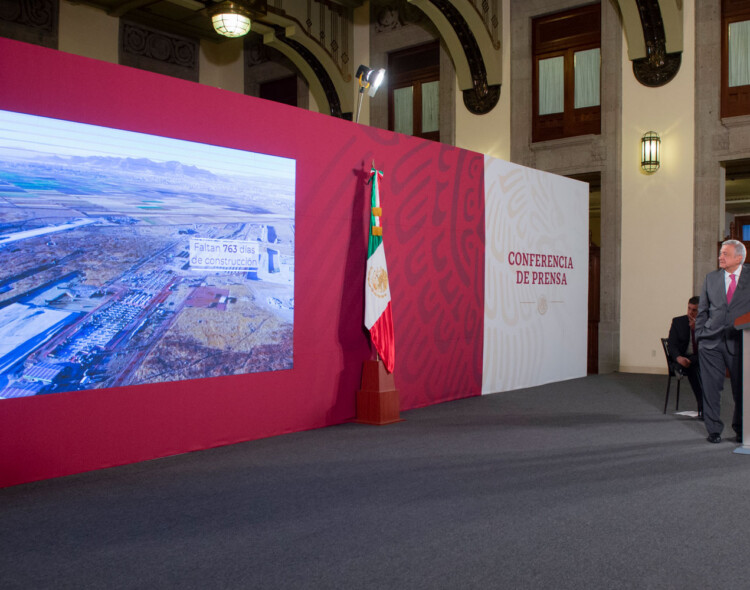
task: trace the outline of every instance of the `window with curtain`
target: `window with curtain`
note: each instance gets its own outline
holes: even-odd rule
[[[393,94],[393,116],[394,122],[393,131],[413,136],[414,128],[413,122],[414,118],[414,106],[413,102],[414,86],[407,86],[402,88],[394,89]]]
[[[422,92],[422,133],[438,132],[439,128],[439,81],[425,82],[421,85]]]
[[[564,112],[564,56],[560,56],[539,60],[539,114],[542,115]]]
[[[387,79],[389,96],[389,129],[401,133],[438,141],[439,137],[439,42],[435,41],[430,43],[389,54]]]
[[[728,31],[728,86],[733,87],[742,86],[750,84],[750,21],[742,21],[730,24]]]
[[[590,50],[578,51],[574,53],[574,109],[600,106],[600,73],[601,67],[600,48],[588,49]]]
[[[601,109],[600,105],[601,39],[601,5],[597,3],[572,10],[536,18],[532,20],[533,88],[533,103],[532,140],[536,142],[579,135],[600,133]]]
[[[750,0],[722,0],[722,80],[721,113],[722,117],[750,115]]]

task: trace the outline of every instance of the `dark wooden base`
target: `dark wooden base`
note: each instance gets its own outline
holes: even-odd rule
[[[356,401],[356,415],[355,422],[374,425],[384,425],[402,421],[400,414],[399,394],[395,387],[393,375],[389,374],[380,360],[376,361],[369,360],[363,362],[361,389],[357,392]]]

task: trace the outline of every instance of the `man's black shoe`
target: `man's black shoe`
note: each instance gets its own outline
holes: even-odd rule
[[[742,444],[743,440],[742,435],[739,435],[739,434],[735,437],[735,441],[738,443]]]
[[[712,433],[707,437],[707,441],[711,443],[719,443],[721,442],[721,438],[720,434],[716,433]]]

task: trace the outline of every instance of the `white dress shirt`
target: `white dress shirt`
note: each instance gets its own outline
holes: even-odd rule
[[[740,275],[742,269],[742,265],[741,265],[732,273],[725,271],[725,292],[727,292],[731,283],[730,275],[735,274],[735,286],[738,284]]]

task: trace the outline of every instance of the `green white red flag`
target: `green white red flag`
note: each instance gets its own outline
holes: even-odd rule
[[[389,283],[380,220],[382,213],[379,190],[379,178],[384,174],[376,169],[373,162],[370,180],[372,186],[371,193],[370,226],[365,285],[365,316],[364,323],[368,330],[372,341],[387,370],[392,373],[395,365],[395,344]]]

